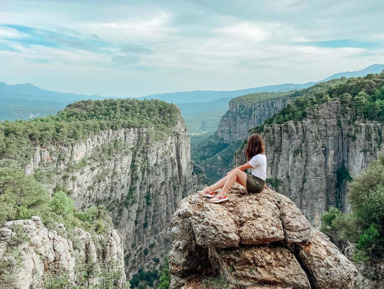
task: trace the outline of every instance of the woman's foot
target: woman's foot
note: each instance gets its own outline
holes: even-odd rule
[[[213,198],[209,201],[212,203],[220,203],[225,202],[229,200],[227,195],[225,195],[218,193],[220,194],[218,194]]]
[[[208,187],[204,189],[204,190],[196,192],[200,195],[206,197],[211,198],[215,197],[215,192],[211,190]]]

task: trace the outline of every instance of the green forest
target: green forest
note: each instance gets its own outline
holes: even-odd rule
[[[384,164],[384,154],[378,160],[374,162],[350,183],[347,195],[351,208],[350,213],[343,213],[336,208],[332,208],[322,216],[322,231],[330,236],[333,242],[337,244],[339,247],[344,248],[350,243],[356,244],[354,255],[355,262],[366,261],[380,262],[384,260]]]
[[[145,128],[153,127],[155,132],[164,132],[169,133],[171,128],[177,123],[179,112],[178,108],[174,105],[157,100],[145,100],[141,101],[134,99],[121,99],[115,100],[109,99],[96,101],[88,100],[81,101],[69,105],[57,114],[31,120],[27,121],[17,121],[13,122],[9,121],[0,122],[0,159],[17,160],[30,158],[35,146],[43,146],[54,144],[65,145],[85,139],[103,130],[111,129],[116,130],[122,128]]]
[[[217,136],[204,136],[197,138],[191,138],[192,158],[197,164],[207,167],[232,167],[233,157],[236,150],[238,150],[241,145],[241,140],[233,144],[229,144],[217,139]],[[247,110],[252,110],[252,104],[267,100],[282,98],[291,98],[295,99],[292,103],[296,103],[296,99],[299,99],[299,103],[303,102],[308,104],[318,96],[322,96],[327,94],[328,90],[340,85],[347,83],[348,79],[344,77],[345,78],[336,79],[320,83],[307,88],[288,92],[264,93],[255,93],[237,97],[230,101],[241,107],[239,108],[240,112]],[[213,169],[206,172],[207,176],[210,180],[218,180],[223,176]],[[288,114],[287,119],[296,113],[296,106],[289,104],[281,112],[289,110],[289,114],[285,113],[284,117]],[[281,113],[277,113],[266,121],[263,125],[257,127],[252,131],[261,132],[265,124],[270,123],[272,119],[278,118]],[[304,117],[303,113],[300,110],[300,118],[295,118],[298,120]],[[244,117],[250,117],[246,112]]]
[[[352,108],[356,111],[355,120],[359,117],[369,120],[374,120],[384,122],[384,73],[379,74],[370,74],[365,77],[351,78],[333,87],[329,87],[328,82],[322,83],[312,88],[305,89],[310,92],[305,93],[290,103],[282,110],[266,120],[262,126],[257,127],[252,130],[254,132],[261,132],[264,127],[275,123],[280,124],[292,120],[299,121],[307,116],[307,109],[321,104],[334,99],[339,99],[342,104]],[[337,83],[337,80],[332,81]]]

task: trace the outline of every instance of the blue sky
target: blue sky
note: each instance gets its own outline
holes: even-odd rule
[[[42,88],[65,92],[134,97],[165,92],[197,90],[231,90],[291,82],[300,83],[319,80],[337,72],[358,70],[375,63],[384,63],[384,1],[328,0],[321,1],[271,0],[266,1],[248,0],[225,1],[211,0],[130,1],[114,0],[105,1],[37,0],[15,1],[9,0],[0,2],[0,65],[0,81],[12,84],[30,82]]]

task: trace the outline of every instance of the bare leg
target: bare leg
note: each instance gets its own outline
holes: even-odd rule
[[[220,195],[225,196],[233,185],[236,182],[244,186],[246,186],[246,180],[247,176],[246,173],[238,169],[235,169],[226,177],[219,181],[218,183],[223,180],[225,179],[225,183],[218,195],[214,198],[211,200],[216,200],[217,196]]]
[[[214,191],[223,187],[228,177],[229,176],[227,176],[223,178],[219,180],[219,181],[212,185],[207,188],[211,191]]]

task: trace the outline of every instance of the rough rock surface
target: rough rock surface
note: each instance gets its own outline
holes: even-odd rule
[[[319,226],[321,222],[321,215],[332,206],[340,208],[347,212],[348,206],[346,199],[347,181],[348,174],[353,178],[363,171],[384,150],[382,132],[384,128],[384,124],[375,122],[355,120],[356,116],[347,107],[343,107],[337,99],[325,103],[313,108],[307,109],[307,117],[301,121],[291,121],[281,124],[275,124],[265,127],[262,133],[266,145],[268,162],[267,173],[270,185],[277,191],[289,196],[304,213],[313,225]],[[234,161],[237,166],[245,161],[242,151]]]
[[[26,173],[34,174],[51,189],[55,187],[68,189],[77,207],[81,209],[96,205],[105,205],[110,212],[116,229],[121,233],[125,247],[126,272],[130,275],[136,272],[139,268],[148,269],[152,266],[160,265],[165,254],[169,251],[171,243],[168,232],[170,221],[178,203],[183,197],[190,193],[196,184],[196,178],[192,173],[193,169],[190,157],[190,140],[183,120],[179,114],[178,123],[167,132],[156,131],[152,128],[137,128],[113,130],[105,130],[81,142],[65,145],[36,147],[34,156],[26,167]]]
[[[294,99],[294,95],[288,95],[283,97],[268,100],[260,101],[255,100],[255,103],[243,103],[236,98],[229,103],[229,109],[221,119],[220,124],[214,136],[211,136],[209,140],[209,147],[217,148],[211,152],[199,163],[207,173],[211,181],[215,181],[223,177],[233,165],[233,156],[236,151],[244,140],[248,138],[249,134],[249,129],[262,124],[265,120],[285,107],[288,103]]]
[[[99,284],[100,272],[120,272],[121,276],[119,282],[120,286],[125,282],[123,245],[119,236],[115,230],[111,230],[106,236],[99,235],[93,236],[82,229],[76,228],[70,237],[64,226],[59,224],[56,231],[48,229],[41,221],[39,217],[32,217],[32,220],[20,220],[8,222],[0,228],[0,289],[20,289],[43,288],[43,280],[49,281],[49,278],[55,278],[54,272],[60,272],[66,275],[69,280],[73,280],[82,269],[92,268],[93,274],[88,271],[90,285]],[[106,262],[113,265],[104,269],[99,266]]]
[[[211,204],[208,200],[196,194],[188,197],[181,201],[171,223],[171,231],[174,239],[169,258],[172,281],[171,288],[211,288],[203,283],[208,279],[220,279],[221,288],[319,288],[324,289],[353,288],[357,271],[353,264],[343,255],[337,249],[326,236],[311,227],[309,222],[293,202],[286,197],[271,190],[265,190],[259,194],[248,194],[244,188],[237,186],[231,189],[229,196],[230,201],[222,204]]]
[[[262,124],[265,120],[281,110],[290,102],[295,98],[291,94],[280,98],[257,102],[246,104],[239,103],[236,99],[232,100],[229,104],[229,109],[221,119],[220,124],[216,133],[217,137],[223,140],[223,142],[231,144],[248,138],[249,134],[249,129]]]

